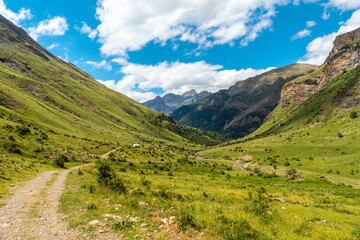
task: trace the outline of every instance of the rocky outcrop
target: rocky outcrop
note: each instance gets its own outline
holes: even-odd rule
[[[325,62],[325,66],[323,70],[323,74],[319,84],[318,89],[320,89],[333,78],[339,75],[346,70],[351,70],[360,65],[360,43],[351,44],[354,40],[360,39],[360,28],[359,28],[351,32],[340,35],[335,39],[333,48]]]
[[[285,108],[291,105],[296,104],[300,104],[304,102],[316,92],[320,81],[320,77],[314,77],[316,78],[306,79],[301,81],[295,82],[290,82],[285,85],[282,89],[279,104],[281,108]]]
[[[360,28],[351,32],[340,35],[335,39],[333,48],[326,60],[321,75],[317,77],[311,77],[298,81],[297,80],[287,83],[282,89],[279,104],[280,108],[286,108],[291,105],[296,104],[300,104],[304,102],[327,83],[331,80],[345,71],[351,70],[360,65],[360,43],[351,43],[360,38]]]

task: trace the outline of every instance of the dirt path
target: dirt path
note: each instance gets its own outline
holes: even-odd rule
[[[108,157],[111,153],[115,152],[123,147],[119,147],[117,148],[112,150],[102,155],[101,154],[101,158],[103,158],[103,159]]]
[[[238,169],[240,170],[244,170],[242,163],[243,162],[237,161],[233,166]]]
[[[60,171],[45,172],[31,181],[24,187],[18,189],[7,203],[0,210],[0,240],[10,240],[35,239],[46,240],[53,239],[64,240],[81,238],[78,232],[69,229],[66,223],[62,221],[63,217],[59,212],[59,200],[65,188],[66,177],[71,170],[75,170],[83,166],[78,166],[71,169]],[[101,156],[101,158],[107,158],[109,154],[116,151],[122,147],[118,147]]]
[[[76,239],[77,233],[68,229],[67,224],[61,221],[62,216],[58,212],[59,199],[65,187],[65,182],[67,174],[78,167],[76,167],[71,169],[62,171],[56,171],[46,172],[29,182],[25,187],[18,189],[8,203],[4,207],[0,209],[0,239],[47,239]]]

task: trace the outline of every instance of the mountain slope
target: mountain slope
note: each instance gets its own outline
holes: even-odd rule
[[[159,96],[152,100],[143,103],[143,106],[144,105],[153,110],[164,113],[170,113],[182,106],[185,105],[189,104],[194,103],[210,95],[212,93],[205,91],[198,93],[194,90],[190,91],[186,92],[181,95],[171,94],[166,94],[163,98],[159,97]]]
[[[20,172],[29,170],[34,163],[47,163],[59,154],[64,154],[69,158],[88,160],[91,154],[99,154],[119,145],[128,146],[134,143],[150,142],[161,145],[172,145],[177,147],[190,146],[196,146],[190,140],[203,144],[217,144],[217,137],[213,133],[208,136],[205,132],[176,124],[170,117],[148,109],[141,104],[117,92],[107,88],[85,73],[70,63],[65,62],[48,52],[28,36],[26,32],[0,15],[0,146],[0,156],[4,158],[0,162],[0,179],[7,179],[14,171],[14,167]]]
[[[284,84],[300,76],[314,71],[318,66],[303,64],[295,64],[269,71],[258,76],[247,79],[248,80],[238,82],[227,90],[222,90],[194,104],[184,106],[173,112],[171,116],[176,120],[183,124],[194,127],[206,130],[224,133],[234,138],[242,137],[249,134],[258,128],[262,123],[265,118],[276,106],[280,98],[280,91]]]
[[[338,36],[334,42],[334,46],[323,66],[313,73],[299,78],[285,85],[282,91],[279,106],[267,117],[268,121],[255,132],[251,137],[267,135],[284,131],[296,127],[307,127],[310,125],[318,125],[327,121],[359,105],[360,103],[360,77],[359,73],[360,57],[360,43],[353,42],[360,38],[360,28],[351,32]]]

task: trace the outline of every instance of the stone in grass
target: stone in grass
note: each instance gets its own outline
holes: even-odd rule
[[[140,221],[140,218],[138,217],[130,217],[129,220],[136,223]]]
[[[114,215],[112,214],[104,214],[103,217],[107,218],[111,218],[115,219],[118,218]]]
[[[146,207],[148,204],[145,202],[139,202],[138,205],[139,203],[139,207]]]
[[[148,224],[144,223],[145,224],[141,224],[141,228],[144,228],[148,226]]]
[[[326,224],[328,222],[325,220],[320,220],[322,221],[318,221],[315,223],[320,224]]]
[[[88,225],[92,225],[92,226],[100,224],[100,221],[98,220],[92,220],[94,221],[90,221],[88,224]]]

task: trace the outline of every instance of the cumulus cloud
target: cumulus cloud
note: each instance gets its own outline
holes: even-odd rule
[[[109,71],[113,70],[112,69],[112,66],[105,60],[104,60],[100,62],[90,61],[86,61],[86,64],[90,65],[97,69],[105,69]]]
[[[303,38],[311,35],[311,31],[307,29],[305,29],[301,31],[292,36],[291,38],[292,42],[294,40]]]
[[[303,62],[320,65],[323,64],[326,58],[331,50],[333,46],[333,42],[337,35],[345,33],[356,29],[360,27],[360,9],[352,13],[351,18],[341,25],[338,31],[315,39],[308,44],[307,49],[307,53],[304,57],[299,60],[299,62]]]
[[[94,39],[96,38],[98,34],[97,30],[93,29],[88,26],[86,22],[82,22],[82,27],[79,29],[77,29],[81,32],[79,33],[86,34],[87,34],[89,38],[93,40]]]
[[[306,27],[309,28],[311,28],[315,26],[316,24],[317,26],[317,22],[315,21],[307,21],[306,23]]]
[[[165,93],[172,93],[179,94],[192,89],[199,91],[205,91],[215,92],[221,89],[225,89],[231,86],[238,81],[260,74],[273,68],[256,70],[251,68],[238,70],[222,70],[224,66],[218,65],[212,65],[200,60],[199,62],[189,63],[174,62],[172,63],[165,62],[155,65],[142,65],[130,63],[127,65],[121,68],[121,72],[126,75],[123,79],[117,82],[113,80],[111,81],[100,81],[101,83],[138,101],[143,102],[153,98],[157,95],[149,90],[157,88],[163,89]]]
[[[36,40],[38,39],[38,37],[46,35],[51,36],[59,36],[64,35],[67,30],[68,30],[68,26],[66,18],[57,16],[51,19],[48,19],[40,22],[37,27],[32,27],[28,29],[30,36]]]
[[[0,0],[0,14],[14,23],[18,25],[21,20],[31,19],[32,17],[31,12],[29,9],[25,9],[25,8],[20,9],[18,13],[16,13],[8,9],[5,4],[3,0]]]
[[[127,58],[123,57],[119,57],[119,58],[112,59],[111,61],[116,63],[120,65],[127,65],[128,63],[128,62]]]
[[[198,0],[176,0],[172,1],[164,0],[155,0],[151,1],[139,0],[98,0],[97,17],[101,22],[97,29],[102,46],[100,51],[107,55],[124,55],[128,52],[142,49],[149,42],[165,43],[166,41],[175,39],[181,41],[185,41],[198,44],[203,48],[210,47],[217,44],[232,44],[236,41],[241,42],[242,45],[246,45],[251,41],[255,40],[262,31],[272,26],[272,18],[276,13],[275,9],[277,5],[287,4],[290,0],[252,0],[244,1],[224,0],[220,1]]]
[[[52,44],[46,48],[49,50],[51,50],[55,48],[59,47],[59,44]]]
[[[358,0],[329,0],[328,5],[335,7],[342,10],[354,10],[360,8],[360,1]]]

